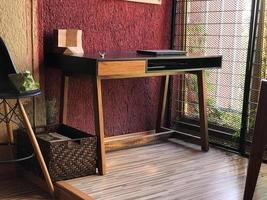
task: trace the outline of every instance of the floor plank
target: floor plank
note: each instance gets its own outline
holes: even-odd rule
[[[107,175],[103,176],[92,176],[70,180],[69,179],[68,183],[97,200],[181,200],[238,200],[242,199],[243,192],[247,167],[247,159],[234,154],[229,153],[213,148],[208,152],[205,153],[199,150],[199,146],[189,145],[184,143],[174,144],[169,142],[159,144],[107,153]],[[263,163],[255,195],[255,200],[267,199],[267,165]]]

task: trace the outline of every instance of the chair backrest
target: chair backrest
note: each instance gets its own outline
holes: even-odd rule
[[[9,85],[10,87],[10,82],[7,74],[16,73],[16,69],[14,64],[11,58],[7,48],[2,38],[0,36],[0,89],[8,89]]]
[[[245,188],[243,200],[249,200],[253,199],[253,196],[255,189],[262,161],[265,150],[265,146],[267,145],[267,114],[266,116],[267,110],[267,80],[262,80],[261,83],[261,87],[259,95],[259,99],[258,104],[256,118],[254,131],[253,138],[250,151],[250,156],[247,173]]]

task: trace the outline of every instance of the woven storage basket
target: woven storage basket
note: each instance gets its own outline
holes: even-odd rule
[[[78,130],[69,126],[61,124],[61,125],[45,127],[45,133],[47,134],[47,138],[44,134],[37,134],[36,136],[42,152],[50,174],[52,181],[56,181],[69,179],[91,175],[96,173],[96,149],[97,141],[96,137]],[[26,133],[24,134],[19,134],[18,141],[18,154],[20,151],[29,153],[29,146],[32,150],[29,140],[26,144],[24,139],[22,139],[24,145],[20,143],[19,139],[27,137]],[[41,175],[41,171],[38,165],[36,159],[32,165],[31,161],[25,163],[26,167]],[[48,133],[53,132],[61,135],[63,139],[50,140]]]

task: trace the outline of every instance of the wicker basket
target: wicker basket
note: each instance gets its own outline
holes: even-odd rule
[[[61,125],[45,127],[45,131],[47,138],[43,133],[35,135],[39,144],[42,152],[50,174],[52,181],[56,181],[69,179],[91,175],[96,173],[96,149],[97,141],[96,137],[78,130],[69,126],[61,124]],[[24,134],[18,134],[18,153],[21,154],[29,153],[32,145],[29,145],[29,141],[25,142],[26,133]],[[25,162],[26,167],[41,175],[41,171],[38,164],[36,160],[32,161]],[[53,132],[62,136],[62,138],[51,139],[51,133]],[[24,132],[22,129],[18,132]]]

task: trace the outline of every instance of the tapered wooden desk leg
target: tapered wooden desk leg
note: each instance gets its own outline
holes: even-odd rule
[[[9,141],[11,144],[14,143],[14,139],[12,126],[10,122],[6,122],[6,126],[8,135]],[[4,111],[6,116],[8,114],[10,110],[9,111],[9,106],[7,105],[6,100],[3,101],[4,105]]]
[[[166,107],[168,91],[169,79],[169,75],[162,77],[160,89],[160,96],[158,110],[156,125],[156,132],[160,132],[162,130],[160,130],[161,128],[164,124],[165,115],[166,111]]]
[[[101,79],[98,77],[97,76],[94,80],[94,107],[95,125],[95,129],[98,141],[97,150],[98,148],[98,170],[100,175],[105,175],[106,173],[106,156],[104,140],[104,126],[103,111],[102,96]]]
[[[199,108],[200,126],[201,143],[201,147],[203,151],[207,151],[209,150],[208,133],[208,128],[207,109],[206,91],[205,72],[204,70],[203,70],[197,72],[198,91],[199,104]]]
[[[61,91],[61,95],[60,99],[61,97],[60,108],[60,122],[64,124],[68,123],[67,122],[67,113],[68,95],[69,77],[64,74],[62,76]]]
[[[18,103],[21,113],[25,128],[26,128],[28,136],[30,139],[33,146],[34,151],[39,163],[41,168],[50,192],[53,197],[54,194],[54,187],[52,182],[46,165],[43,157],[38,143],[36,139],[35,135],[33,131],[29,120],[26,113],[23,105],[21,101],[19,100],[18,99]]]

